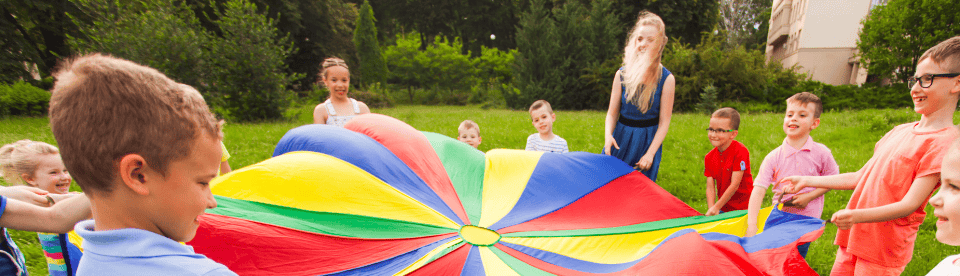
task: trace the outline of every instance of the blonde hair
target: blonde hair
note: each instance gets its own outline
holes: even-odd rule
[[[46,143],[24,139],[4,146],[0,147],[0,171],[4,180],[10,184],[21,185],[27,185],[26,181],[22,177],[23,174],[34,174],[40,162],[36,157],[48,154],[59,154],[59,150],[55,147]]]
[[[328,68],[335,66],[340,66],[348,70],[349,73],[349,68],[344,60],[340,58],[336,57],[331,57],[324,59],[321,65],[321,70],[318,75],[321,81],[326,79],[326,75]]]
[[[478,125],[478,124],[471,120],[465,120],[459,125],[458,130],[458,132],[462,132],[471,129],[476,129],[479,137],[480,133],[480,129]]]
[[[621,72],[622,84],[625,89],[625,96],[627,101],[638,106],[641,112],[647,112],[651,107],[651,100],[658,86],[662,72],[660,65],[662,56],[667,40],[665,32],[665,25],[662,19],[655,14],[647,11],[642,11],[639,15],[636,23],[629,33],[624,50],[623,67]],[[637,50],[637,46],[640,30],[644,26],[653,26],[660,32],[654,45],[656,48],[647,50],[648,55],[643,55]]]
[[[156,70],[130,61],[100,54],[91,54],[63,61],[54,76],[57,80],[50,101],[49,115],[51,129],[62,151],[62,160],[79,186],[86,192],[112,192],[117,176],[116,163],[127,154],[140,154],[154,170],[166,177],[168,163],[187,158],[190,148],[203,133],[220,140],[222,121],[217,121],[200,95],[191,87],[175,82]]]
[[[528,112],[532,114],[533,111],[538,109],[542,107],[546,108],[546,109],[550,114],[554,113],[551,106],[549,102],[546,101],[541,99],[534,102],[531,106]]]

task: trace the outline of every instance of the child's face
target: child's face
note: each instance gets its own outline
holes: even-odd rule
[[[955,108],[955,106],[949,106],[951,97],[956,97],[956,93],[960,93],[960,76],[954,77],[937,77],[932,80],[932,84],[927,88],[923,88],[919,82],[913,84],[911,88],[911,94],[915,108],[915,112],[925,115],[929,115],[936,111],[946,108]],[[927,75],[950,73],[959,73],[957,72],[950,72],[942,67],[930,58],[926,58],[918,63],[915,76],[920,77]]]
[[[651,55],[653,51],[658,51],[659,49],[658,41],[660,36],[660,34],[656,26],[648,25],[643,25],[638,30],[639,34],[636,45],[637,45],[637,51],[642,55],[648,54],[649,50]]]
[[[532,124],[537,130],[541,134],[548,134],[552,133],[552,126],[555,120],[555,114],[548,111],[544,106],[540,108],[532,111],[531,114]]]
[[[325,78],[323,80],[330,93],[330,98],[341,98],[346,99],[349,88],[350,75],[348,69],[341,66],[332,66],[327,69]]]
[[[32,175],[28,175],[24,174],[22,177],[28,184],[55,194],[68,194],[71,181],[70,175],[65,167],[59,154],[43,154],[38,157],[39,165]]]
[[[473,128],[469,128],[459,132],[458,140],[462,142],[466,143],[476,148],[481,144],[482,139],[479,135],[477,129]]]
[[[218,140],[205,134],[201,134],[192,145],[190,155],[183,159],[169,163],[167,167],[166,178],[153,171],[153,179],[160,179],[160,183],[151,190],[151,197],[156,200],[152,214],[156,214],[151,220],[162,235],[180,242],[186,242],[193,238],[199,225],[198,218],[207,209],[215,208],[217,204],[211,192],[209,183],[217,174],[219,168],[222,151]]]
[[[711,117],[709,125],[709,128],[715,131],[708,131],[708,137],[712,146],[722,149],[726,149],[730,145],[737,135],[737,131],[735,130],[731,132],[731,120],[728,118],[723,118]]]
[[[955,145],[950,145],[951,149],[947,153],[942,162],[941,181],[941,189],[930,199],[930,203],[934,208],[934,216],[938,219],[936,223],[937,228],[936,237],[940,242],[951,245],[960,246],[960,168],[960,152]]]
[[[808,136],[810,132],[818,126],[820,122],[820,118],[814,118],[816,108],[814,103],[807,103],[803,106],[798,102],[788,102],[783,124],[783,131],[788,137],[797,138]]]

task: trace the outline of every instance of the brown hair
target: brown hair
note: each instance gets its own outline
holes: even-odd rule
[[[48,154],[59,154],[59,150],[55,147],[46,143],[24,139],[4,146],[0,147],[0,172],[5,181],[11,184],[23,185],[28,183],[21,177],[24,174],[33,175],[39,165],[38,156]]]
[[[470,120],[465,120],[459,125],[458,130],[460,132],[471,129],[476,129],[479,137],[480,133],[480,129],[478,125],[474,121]]]
[[[549,113],[553,113],[553,111],[551,105],[546,101],[541,99],[536,101],[531,105],[529,110],[528,112],[532,114],[533,111],[538,109],[542,107],[545,107]]]
[[[647,11],[641,11],[634,26],[630,31],[624,48],[623,69],[621,73],[623,86],[625,90],[624,95],[629,102],[638,106],[640,111],[646,113],[651,107],[651,99],[658,87],[662,72],[660,65],[667,38],[665,31],[665,25],[662,19],[655,14]],[[636,50],[641,26],[653,26],[659,30],[655,48],[649,50],[650,54],[643,56]]]
[[[730,107],[726,107],[716,110],[710,117],[717,118],[725,118],[730,120],[732,130],[738,130],[740,123],[740,116],[739,112],[735,109]]]
[[[344,60],[336,57],[330,57],[325,59],[321,64],[321,69],[318,75],[320,81],[325,80],[326,76],[327,69],[334,66],[341,66],[349,71],[349,67],[347,65]]]
[[[925,51],[918,61],[922,61],[927,58],[930,58],[943,68],[944,68],[950,71],[945,73],[960,73],[960,36],[955,36],[939,43],[935,46]]]
[[[807,92],[800,92],[788,98],[786,101],[788,104],[793,103],[797,103],[802,107],[809,103],[813,103],[815,105],[814,118],[820,118],[823,108],[822,103],[819,97],[811,93]]]
[[[51,129],[62,151],[62,159],[79,186],[86,192],[111,192],[117,177],[117,161],[129,154],[140,154],[150,166],[165,176],[168,164],[188,156],[189,148],[202,133],[220,139],[222,122],[218,122],[196,90],[175,82],[156,70],[130,61],[100,54],[91,54],[63,61],[54,75],[57,79],[50,103],[49,113]]]

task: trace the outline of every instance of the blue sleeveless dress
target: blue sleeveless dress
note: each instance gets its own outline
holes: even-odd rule
[[[656,90],[651,100],[652,102],[650,108],[647,112],[642,113],[637,106],[628,102],[626,98],[625,87],[621,86],[621,98],[620,117],[633,121],[644,122],[649,122],[653,124],[652,126],[640,127],[635,127],[624,124],[623,120],[618,120],[612,135],[621,149],[611,148],[611,155],[616,157],[630,165],[634,166],[647,151],[653,141],[658,128],[657,124],[660,112],[660,102],[663,86],[667,77],[672,73],[664,67],[662,67],[661,77]],[[662,145],[657,150],[652,164],[649,170],[640,172],[655,182],[658,173],[661,160],[662,150]]]

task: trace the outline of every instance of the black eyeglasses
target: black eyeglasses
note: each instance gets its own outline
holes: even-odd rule
[[[915,83],[919,82],[920,86],[923,88],[929,88],[934,80],[938,77],[944,77],[948,78],[953,77],[960,76],[960,73],[947,73],[945,74],[926,74],[919,77],[912,77],[908,78],[908,87],[912,87]]]
[[[707,128],[706,130],[711,133],[719,134],[720,133],[731,132],[736,131],[732,129],[728,130],[724,129],[719,129]]]

